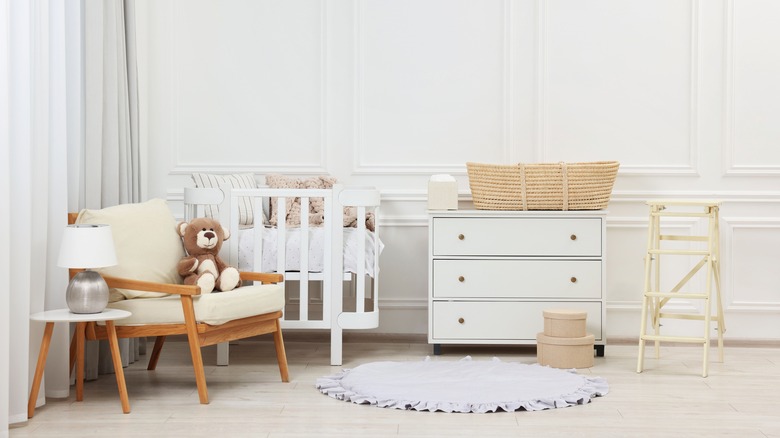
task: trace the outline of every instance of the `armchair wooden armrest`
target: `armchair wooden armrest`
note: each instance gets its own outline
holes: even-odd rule
[[[196,285],[188,285],[150,282],[109,276],[102,276],[110,288],[118,288],[142,291],[157,292],[182,295],[201,295],[200,287]]]
[[[263,284],[272,284],[279,283],[284,281],[284,277],[282,274],[272,273],[261,273],[245,271],[239,271],[241,281],[259,281]]]

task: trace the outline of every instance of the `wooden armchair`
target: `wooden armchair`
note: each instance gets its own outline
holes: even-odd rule
[[[289,382],[288,368],[280,323],[284,299],[283,276],[279,274],[241,272],[241,281],[261,282],[261,285],[246,285],[229,292],[202,294],[199,287],[177,284],[171,273],[183,252],[183,247],[176,231],[174,218],[163,200],[153,200],[146,203],[121,205],[100,210],[84,210],[79,215],[69,214],[69,223],[109,223],[112,227],[119,266],[100,270],[111,291],[112,300],[107,307],[131,311],[132,316],[115,322],[117,338],[157,337],[147,366],[150,371],[155,369],[166,337],[170,335],[187,335],[200,401],[203,405],[209,402],[201,351],[201,347],[264,334],[273,333],[278,363],[282,381]],[[103,340],[109,338],[105,326],[94,323],[80,323],[71,346],[71,370],[79,349],[76,345],[76,339]],[[147,281],[156,276],[169,277],[170,281]],[[150,254],[144,258],[143,250]],[[150,240],[143,241],[146,234]]]

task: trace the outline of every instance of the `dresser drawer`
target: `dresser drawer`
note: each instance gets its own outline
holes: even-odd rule
[[[601,260],[487,260],[483,259],[467,260],[442,260],[438,259],[433,261],[433,298],[552,298],[575,299],[601,299]]]
[[[445,218],[433,218],[432,243],[433,255],[476,256],[601,256],[602,227],[600,218],[466,218]]]
[[[543,311],[547,309],[565,308],[587,311],[586,332],[594,334],[597,341],[602,340],[601,302],[499,302],[493,301],[471,302],[434,302],[432,309],[432,341],[461,340],[510,341],[535,341],[537,333],[542,332],[544,327]]]

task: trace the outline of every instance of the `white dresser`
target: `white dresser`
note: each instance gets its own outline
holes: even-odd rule
[[[429,320],[428,341],[434,345],[434,354],[441,354],[441,344],[536,344],[536,334],[544,330],[543,310],[561,308],[587,310],[587,332],[594,334],[596,354],[604,356],[606,319],[605,296],[605,211],[511,211],[460,210],[456,211],[429,211]]]

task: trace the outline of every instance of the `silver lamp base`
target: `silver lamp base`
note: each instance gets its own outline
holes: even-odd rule
[[[72,279],[67,288],[66,295],[66,300],[68,307],[72,313],[81,314],[100,313],[105,309],[108,303],[109,295],[109,289],[105,281],[99,273],[90,270],[86,270],[79,273]]]

